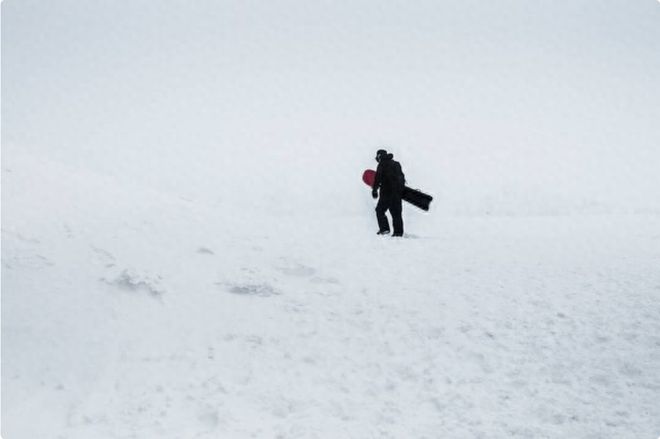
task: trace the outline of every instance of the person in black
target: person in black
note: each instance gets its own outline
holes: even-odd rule
[[[390,233],[389,223],[385,213],[388,209],[392,217],[393,229],[393,236],[403,237],[402,202],[402,196],[405,185],[405,178],[400,163],[393,160],[393,154],[389,154],[386,150],[381,149],[376,152],[376,158],[378,165],[374,182],[372,188],[372,195],[374,199],[379,198],[375,209],[379,227],[378,235]]]

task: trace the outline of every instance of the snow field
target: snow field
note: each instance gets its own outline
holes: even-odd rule
[[[406,208],[407,239],[376,238],[370,195],[365,189],[362,215],[323,215],[319,212],[263,215],[259,210],[235,212],[165,193],[131,186],[120,180],[16,152],[3,162],[3,434],[8,438],[171,437],[284,437],[288,438],[379,437],[521,437],[653,437],[659,428],[660,346],[657,297],[660,292],[660,220],[654,215],[614,215],[523,217],[446,217],[439,202],[430,216]]]

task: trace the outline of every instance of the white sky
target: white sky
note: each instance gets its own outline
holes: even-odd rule
[[[369,159],[379,145],[389,145],[396,151],[414,153],[420,163],[465,155],[465,161],[439,162],[445,167],[469,166],[488,171],[479,160],[500,164],[496,172],[509,173],[528,166],[533,174],[544,173],[543,163],[566,164],[576,175],[605,169],[590,164],[602,159],[607,168],[625,162],[627,169],[619,180],[641,179],[634,190],[639,192],[660,165],[660,80],[660,3],[654,0],[488,1],[225,1],[9,0],[2,3],[2,141],[49,150],[54,154],[76,153],[111,161],[125,151],[143,148],[202,154],[277,151],[311,161],[333,149],[348,160],[355,157],[341,148],[364,148]]]

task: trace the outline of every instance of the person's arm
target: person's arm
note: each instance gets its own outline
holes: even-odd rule
[[[376,190],[381,187],[383,176],[382,177],[383,172],[383,165],[379,164],[376,170],[376,172],[372,188],[374,190]]]
[[[374,180],[372,187],[372,197],[377,199],[378,195],[378,188],[381,186],[382,182],[382,167],[380,163],[377,168]]]

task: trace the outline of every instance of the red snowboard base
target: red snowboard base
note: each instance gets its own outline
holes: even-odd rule
[[[362,176],[362,179],[364,183],[371,187],[372,187],[374,182],[376,173],[374,170],[368,169],[366,170],[365,170]]]
[[[403,191],[402,198],[405,201],[425,211],[428,211],[430,207],[430,203],[433,199],[433,197],[418,190],[410,188],[406,186]],[[364,183],[370,187],[372,187],[375,179],[376,171],[368,169],[363,172],[362,179]]]

